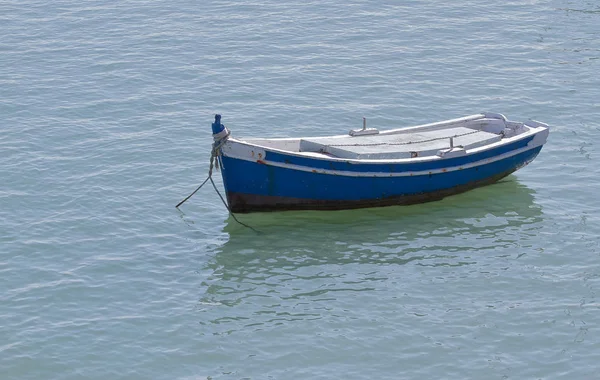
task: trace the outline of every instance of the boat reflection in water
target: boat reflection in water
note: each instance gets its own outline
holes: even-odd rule
[[[246,334],[254,332],[279,334],[282,328],[297,326],[303,331],[311,326],[351,324],[346,318],[364,318],[351,312],[356,305],[382,308],[388,302],[389,313],[402,311],[412,315],[427,307],[443,316],[448,305],[438,306],[449,286],[455,294],[465,294],[474,286],[483,286],[491,277],[507,275],[506,268],[513,266],[513,274],[524,268],[519,256],[529,252],[537,252],[541,243],[538,234],[543,215],[541,208],[536,204],[534,191],[510,177],[497,184],[427,204],[329,212],[308,211],[237,215],[240,219],[261,232],[242,227],[230,218],[225,228],[229,238],[224,244],[213,247],[198,273],[202,279],[197,309],[200,322],[209,333],[219,335]],[[379,318],[387,318],[384,311]]]
[[[306,211],[275,213],[261,213],[238,215],[238,219],[256,229],[259,233],[238,224],[230,217],[224,230],[229,234],[229,240],[215,250],[216,265],[226,267],[234,262],[240,264],[248,260],[259,265],[271,266],[282,260],[340,263],[355,262],[392,262],[401,263],[429,256],[435,251],[454,252],[476,250],[482,247],[504,246],[525,236],[529,233],[535,233],[535,226],[542,218],[542,208],[534,202],[534,191],[517,181],[513,175],[496,184],[434,202],[410,206],[399,206],[365,209],[321,212],[317,211]]]

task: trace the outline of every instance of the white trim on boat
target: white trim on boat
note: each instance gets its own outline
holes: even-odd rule
[[[515,150],[496,156],[463,165],[423,171],[393,173],[387,172],[366,172],[348,171],[324,169],[272,161],[265,160],[265,151],[261,149],[256,149],[252,150],[252,158],[245,156],[232,154],[225,154],[226,156],[276,167],[315,173],[333,175],[355,177],[401,177],[418,176],[443,173],[467,169],[495,162],[536,148],[544,144],[548,135],[547,128],[545,132],[541,130],[535,133],[534,138],[530,141],[526,147]],[[400,161],[398,160],[377,160],[376,163],[383,164]],[[358,160],[344,160],[342,161],[353,162]],[[405,163],[410,162],[410,160],[401,160]],[[360,160],[364,163],[366,160]],[[231,151],[226,153],[232,153]]]
[[[231,138],[226,143],[221,150],[226,156],[254,162],[258,160],[264,160],[267,152],[274,152],[280,154],[298,158],[307,157],[320,159],[324,161],[335,162],[346,162],[354,164],[394,164],[421,163],[431,161],[435,161],[443,159],[436,155],[426,156],[411,158],[373,159],[362,159],[342,158],[333,156],[329,156],[315,152],[298,152],[275,148],[262,145],[255,144]],[[468,150],[465,154],[469,155],[479,153],[487,150],[492,149],[534,136],[534,140],[541,139],[538,145],[544,145],[549,132],[546,127],[529,127],[528,131],[512,137],[503,139],[497,142]]]

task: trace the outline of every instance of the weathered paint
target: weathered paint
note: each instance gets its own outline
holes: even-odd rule
[[[506,172],[481,180],[441,190],[425,193],[395,196],[389,196],[372,199],[354,200],[320,200],[263,195],[248,194],[231,192],[233,193],[228,193],[228,202],[233,213],[263,212],[301,210],[336,210],[351,209],[397,205],[408,205],[440,200],[446,197],[464,192],[479,187],[494,183],[510,174],[516,170],[516,168]]]
[[[300,171],[250,162],[227,157],[222,157],[224,164],[223,175],[228,201],[232,211],[241,213],[259,211],[323,209],[323,210],[370,207],[419,203],[436,200],[497,181],[533,160],[541,150],[540,146],[504,159],[483,165],[450,172],[403,177],[366,177],[336,176],[325,174]]]

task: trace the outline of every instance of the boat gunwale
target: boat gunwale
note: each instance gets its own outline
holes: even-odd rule
[[[251,148],[257,148],[265,151],[264,157],[266,158],[266,152],[273,152],[281,155],[330,162],[344,162],[354,164],[394,164],[423,163],[451,159],[434,155],[409,158],[364,159],[344,158],[323,155],[323,156],[310,155],[303,152],[297,152],[261,145],[230,137],[226,143],[224,148],[233,143],[239,144]],[[537,135],[549,129],[545,126],[530,126],[524,123],[523,126],[529,129],[527,131],[511,137],[502,139],[496,142],[471,149],[465,151],[464,157],[473,155],[514,143]],[[225,149],[222,149],[223,154],[229,157],[241,159],[254,162],[258,161],[256,158],[237,155],[233,152],[229,152]],[[278,140],[280,141],[286,140],[290,141],[299,140],[304,137],[299,138],[284,138]],[[318,152],[308,152],[312,154]],[[339,137],[337,136],[327,136],[330,137]],[[260,160],[265,163],[266,160]]]

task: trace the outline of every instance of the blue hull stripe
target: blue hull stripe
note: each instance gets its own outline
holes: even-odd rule
[[[450,172],[442,172],[434,174],[397,177],[366,177],[340,176],[302,171],[223,156],[221,158],[223,166],[222,173],[227,193],[234,193],[318,200],[329,200],[350,201],[410,195],[440,191],[482,180],[515,170],[533,160],[541,150],[540,146],[494,162]],[[419,171],[444,167],[471,163],[475,161],[493,157],[511,150],[525,147],[531,139],[524,139],[513,144],[471,156],[454,158],[432,163],[406,164],[386,164],[387,170]],[[332,163],[326,161],[285,156],[292,164],[303,165],[314,165],[319,162],[327,169],[331,169],[330,163],[334,165],[333,169],[351,171],[347,163],[340,162]],[[357,165],[349,164],[358,171],[382,171],[382,165],[372,164]],[[277,159],[272,152],[268,152],[268,159],[273,161]]]

